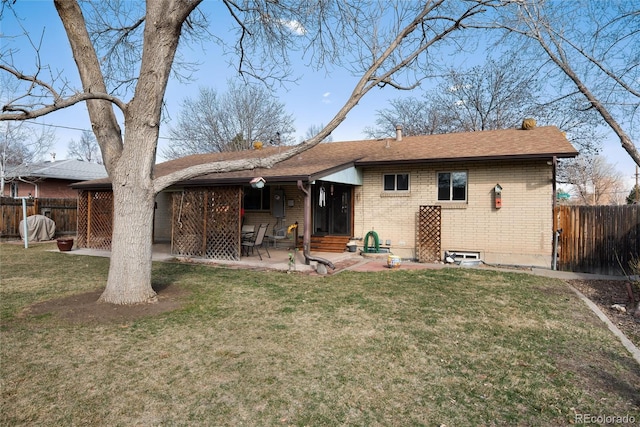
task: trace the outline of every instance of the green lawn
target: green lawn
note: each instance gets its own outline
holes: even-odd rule
[[[56,244],[42,244],[26,249],[16,244],[0,244],[1,425],[204,426],[395,426],[566,425],[586,414],[605,416],[629,416],[640,422],[640,368],[616,339],[562,281],[523,274],[466,269],[421,270],[372,273],[343,272],[326,277],[226,269],[190,264],[154,264],[154,284],[180,291],[181,308],[131,321],[104,321],[71,322],[54,313],[30,314],[24,310],[34,303],[100,289],[106,280],[108,259],[63,254],[52,251]]]

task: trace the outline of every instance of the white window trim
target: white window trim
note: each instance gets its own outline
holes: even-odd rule
[[[436,183],[436,198],[437,202],[442,203],[460,204],[464,204],[468,203],[469,197],[469,174],[468,170],[443,170],[441,171],[437,171],[435,179]],[[449,193],[449,199],[443,200],[438,198],[439,190],[439,175],[443,173],[448,173],[450,174],[459,173],[461,172],[465,173],[466,177],[465,188],[465,200],[453,200],[453,180],[450,184]]]
[[[383,193],[389,194],[393,194],[397,193],[402,194],[408,194],[411,190],[411,173],[407,172],[386,172],[382,174],[382,185]],[[395,187],[397,187],[397,175],[407,175],[408,182],[408,186],[407,190],[399,190]],[[385,177],[389,175],[394,175],[394,186],[394,190],[387,190],[384,188],[385,184]]]
[[[14,181],[11,181],[9,184],[9,197],[18,198],[19,192],[18,183]]]

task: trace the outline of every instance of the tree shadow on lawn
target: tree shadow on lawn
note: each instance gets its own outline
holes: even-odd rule
[[[165,280],[160,280],[152,286],[157,295],[157,301],[149,303],[126,305],[119,305],[97,302],[104,289],[102,288],[93,291],[45,301],[34,304],[25,308],[19,317],[36,317],[51,316],[73,324],[104,324],[120,323],[125,324],[146,317],[150,317],[181,308],[184,300],[188,293],[183,287],[169,283]]]
[[[35,317],[47,315],[51,315],[69,322],[81,324],[94,323],[125,323],[145,317],[153,316],[175,310],[182,306],[183,296],[187,293],[177,286],[165,285],[153,286],[158,295],[156,302],[143,304],[119,305],[97,302],[104,289],[73,295],[63,298],[54,299],[34,304],[28,307],[22,312],[21,317]]]
[[[33,304],[24,308],[18,318],[33,318],[50,317],[74,324],[89,324],[120,323],[125,324],[146,317],[150,317],[175,310],[181,308],[189,293],[187,289],[177,284],[186,266],[179,263],[154,263],[152,286],[157,295],[157,301],[150,303],[123,305],[119,305],[97,302],[104,288],[60,298],[52,299]],[[335,271],[340,271],[352,264],[346,263]]]

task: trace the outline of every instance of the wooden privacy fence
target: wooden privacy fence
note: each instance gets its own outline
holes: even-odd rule
[[[624,275],[624,270],[629,271],[629,261],[640,256],[640,205],[628,205],[626,206],[558,206],[555,211],[556,229],[562,230],[559,236],[558,255],[558,270],[613,275]]]
[[[44,215],[52,219],[56,225],[56,235],[67,235],[76,234],[77,230],[77,199],[61,198],[35,198],[31,199],[26,199],[27,211],[27,216],[36,215]],[[22,204],[22,199],[18,198],[0,197],[0,216],[1,220],[0,229],[0,237],[7,238],[20,238],[19,222],[23,219]]]

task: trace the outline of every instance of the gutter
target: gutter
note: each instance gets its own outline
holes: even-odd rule
[[[552,153],[521,155],[502,155],[475,157],[470,156],[466,157],[433,158],[421,159],[384,160],[356,161],[355,167],[386,165],[432,164],[443,163],[466,162],[497,161],[530,160],[536,160],[554,158],[571,158],[576,156],[578,152],[574,153]]]

